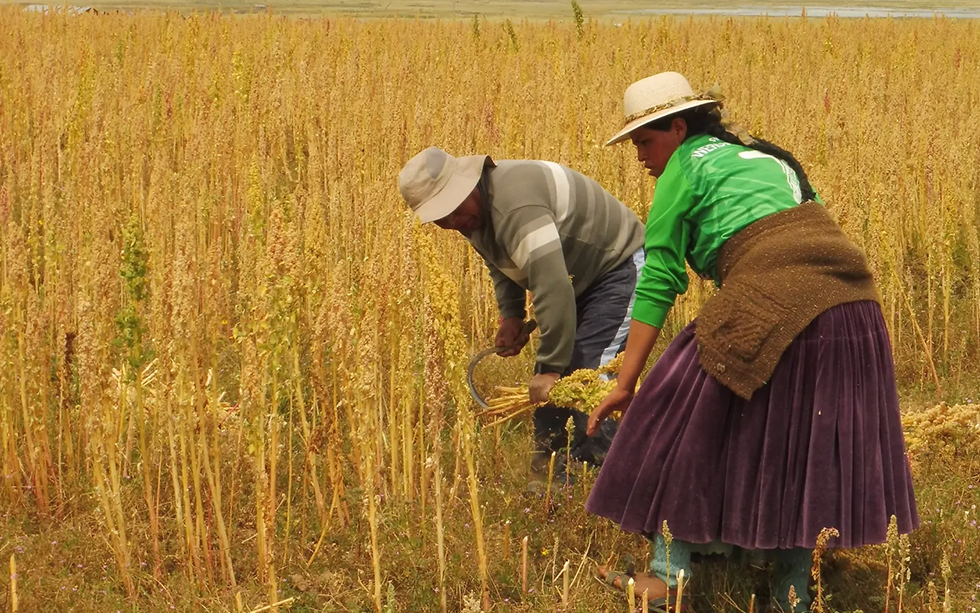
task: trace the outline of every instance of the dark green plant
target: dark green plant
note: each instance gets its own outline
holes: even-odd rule
[[[153,351],[146,346],[147,327],[141,315],[142,308],[146,301],[148,292],[147,276],[148,270],[148,253],[145,247],[142,226],[138,217],[134,214],[122,232],[123,247],[121,256],[120,273],[124,283],[125,293],[124,303],[115,317],[117,335],[112,344],[120,352],[128,367],[129,378],[136,372],[153,359]]]
[[[516,33],[514,29],[513,25],[510,19],[505,19],[505,28],[509,37],[512,46],[515,52],[519,51],[519,44]]]
[[[584,14],[582,8],[576,0],[572,0],[571,3],[574,15],[576,30],[580,40],[584,34]]]

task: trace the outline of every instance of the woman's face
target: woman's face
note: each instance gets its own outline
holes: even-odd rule
[[[683,118],[675,117],[666,130],[658,130],[647,127],[640,127],[630,133],[631,139],[637,150],[637,159],[648,171],[651,176],[658,178],[662,175],[670,158],[686,137],[687,124]]]

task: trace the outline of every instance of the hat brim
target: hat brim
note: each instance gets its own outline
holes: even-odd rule
[[[421,223],[429,223],[444,218],[453,212],[474,189],[482,176],[484,166],[495,166],[493,160],[487,155],[457,157],[457,163],[452,175],[442,190],[421,205],[414,211]]]
[[[629,138],[631,132],[650,123],[695,107],[718,104],[719,100],[712,100],[695,100],[686,102],[669,108],[662,111],[641,117],[630,122],[611,139],[604,144],[610,146],[621,142]]]

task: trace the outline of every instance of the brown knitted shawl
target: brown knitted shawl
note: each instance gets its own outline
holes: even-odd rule
[[[696,335],[702,368],[742,398],[747,399],[768,381],[784,351],[817,315],[836,305],[863,300],[880,301],[865,255],[846,235],[821,203],[809,202],[764,218],[743,229],[724,244],[716,261],[722,288],[704,304],[697,318]]]

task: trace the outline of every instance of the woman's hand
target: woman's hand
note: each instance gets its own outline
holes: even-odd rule
[[[642,369],[659,335],[660,329],[635,319],[631,323],[626,346],[625,353],[618,377],[616,386],[591,413],[588,421],[587,432],[588,436],[593,436],[599,431],[602,421],[615,411],[626,412],[634,396],[637,383]]]
[[[614,411],[626,412],[634,396],[634,392],[617,385],[592,412],[589,417],[587,429],[587,435],[591,437],[597,434],[603,421]]]

